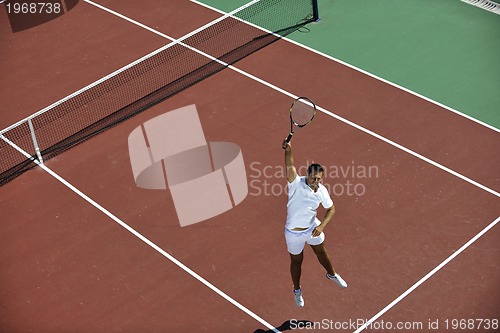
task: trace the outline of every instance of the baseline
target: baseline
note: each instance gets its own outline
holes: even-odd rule
[[[359,72],[389,85],[413,95],[445,109],[485,127],[500,133],[500,129],[479,120],[448,106],[402,86],[353,65],[317,50],[290,39],[291,38],[286,37],[281,38],[293,44],[333,61]],[[189,0],[192,2],[204,7],[212,10],[221,14],[226,14],[225,12],[209,5],[201,2],[197,0]]]
[[[370,319],[367,321],[359,328],[352,333],[359,333],[367,328],[380,317],[401,301],[403,299],[436,273],[442,268],[456,257],[465,250],[471,245],[478,239],[491,229],[500,221],[500,216],[477,234],[461,247],[437,266],[413,285],[409,288],[407,290]]]

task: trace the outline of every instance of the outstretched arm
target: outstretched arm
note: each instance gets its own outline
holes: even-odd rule
[[[285,149],[285,158],[286,174],[288,182],[293,182],[297,176],[297,172],[295,167],[294,164],[294,160],[291,145],[284,140],[282,146],[283,149]]]

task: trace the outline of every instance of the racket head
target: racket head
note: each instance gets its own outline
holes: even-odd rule
[[[292,102],[290,109],[290,119],[293,125],[300,127],[303,127],[310,123],[314,118],[317,111],[316,106],[312,100],[306,97],[299,97]]]

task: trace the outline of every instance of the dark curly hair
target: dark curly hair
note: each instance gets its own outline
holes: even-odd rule
[[[319,164],[314,163],[314,164],[309,165],[308,170],[307,168],[307,173],[310,175],[319,173],[323,173],[324,171],[323,167]]]

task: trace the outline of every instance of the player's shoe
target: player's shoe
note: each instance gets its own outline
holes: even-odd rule
[[[342,288],[347,288],[348,285],[347,284],[341,277],[337,272],[335,275],[331,275],[327,273],[326,276],[329,280],[332,280],[336,282],[336,284]]]
[[[296,304],[299,307],[304,307],[304,300],[302,296],[302,292],[301,289],[298,289],[293,291]]]

